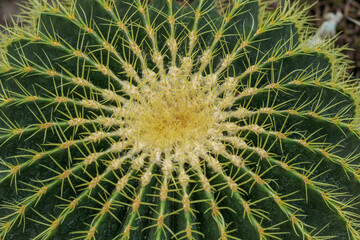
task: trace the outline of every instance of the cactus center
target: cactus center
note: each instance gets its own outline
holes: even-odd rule
[[[214,125],[213,112],[213,107],[206,102],[204,93],[200,88],[181,81],[165,82],[159,87],[146,96],[146,101],[142,102],[138,102],[135,104],[131,123],[137,133],[135,140],[143,145],[159,149],[164,149],[184,147],[204,138],[210,128]]]

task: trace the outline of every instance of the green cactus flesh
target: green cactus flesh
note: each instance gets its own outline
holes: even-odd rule
[[[141,1],[137,0],[81,0],[64,3],[32,0],[31,5],[20,17],[28,24],[22,27],[7,28],[8,35],[2,37],[0,89],[0,239],[129,239],[133,240],[190,239],[226,240],[237,239],[360,239],[360,145],[356,86],[350,85],[346,71],[348,62],[330,40],[314,41],[306,19],[306,7],[287,2],[273,12],[267,12],[267,3],[247,0],[236,0],[227,4],[211,0],[197,0],[187,3],[170,0]]]

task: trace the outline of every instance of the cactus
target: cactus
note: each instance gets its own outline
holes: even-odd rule
[[[23,27],[8,27],[2,38],[0,76],[0,239],[148,239],[152,240],[173,239],[245,240],[260,239],[360,239],[360,149],[357,90],[346,72],[349,62],[334,45],[333,40],[311,41],[315,31],[309,27],[306,13],[309,7],[287,1],[274,11],[267,11],[269,2],[250,0],[219,1],[215,0],[176,1],[172,0],[95,0],[59,1],[32,0],[20,17]]]

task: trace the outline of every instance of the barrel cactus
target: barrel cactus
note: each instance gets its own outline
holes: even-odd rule
[[[308,27],[307,7],[289,1],[274,11],[267,11],[269,2],[250,0],[202,0],[186,1],[164,0],[95,0],[59,1],[32,0],[20,17],[23,27],[6,27],[7,34],[2,37],[0,78],[0,239],[129,239],[133,240],[192,239],[226,240],[235,239],[360,239],[360,149],[357,90],[346,73],[348,62],[339,49],[333,48],[333,40],[316,41],[312,38],[314,30]]]

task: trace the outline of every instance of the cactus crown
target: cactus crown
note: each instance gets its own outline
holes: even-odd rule
[[[339,49],[333,49],[333,40],[315,41],[311,38],[313,31],[307,26],[306,7],[288,2],[271,13],[266,10],[268,2],[252,0],[195,0],[191,2],[170,0],[83,0],[48,3],[44,0],[32,0],[20,18],[27,26],[6,28],[7,34],[2,37],[0,79],[0,239],[222,239],[360,239],[360,210],[358,198],[360,191],[360,146],[356,87],[348,83],[346,71],[348,63]]]

